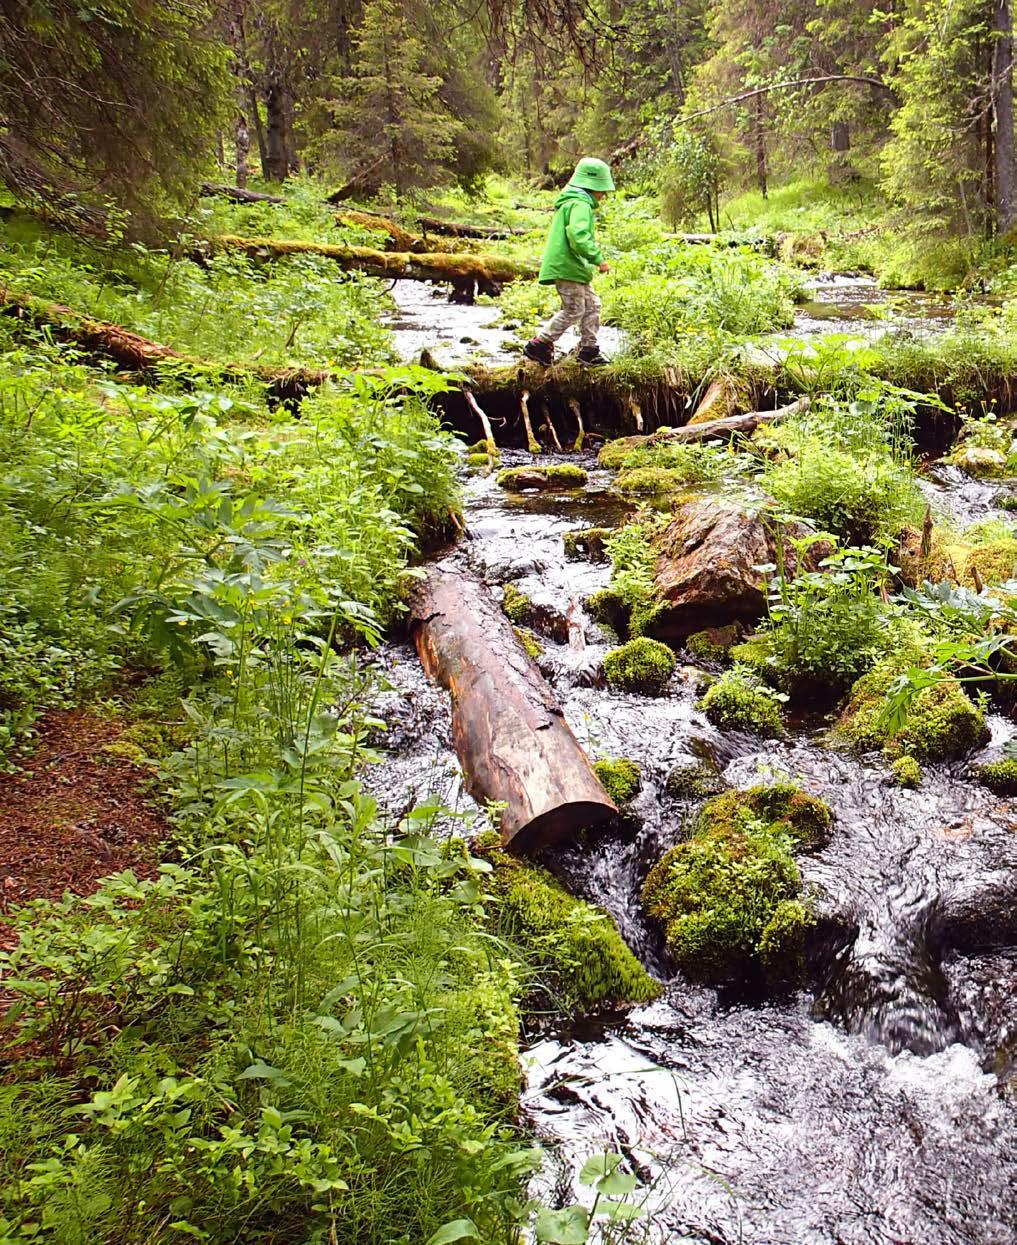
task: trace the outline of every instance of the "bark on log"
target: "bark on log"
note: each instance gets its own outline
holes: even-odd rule
[[[214,196],[224,197],[239,203],[249,203],[266,202],[280,204],[284,202],[284,197],[255,191],[235,186],[220,185],[206,182],[201,184],[200,190],[202,195],[207,197]]]
[[[601,822],[617,811],[572,733],[548,685],[516,639],[509,622],[488,591],[474,576],[449,564],[438,563],[415,592],[412,603],[412,633],[420,660],[429,677],[449,689],[453,701],[452,734],[468,790],[478,800],[505,803],[501,819],[502,844],[514,851],[535,850]]]
[[[425,250],[424,240],[422,236],[405,229],[389,218],[378,214],[353,209],[337,213],[336,218],[337,224],[355,226],[385,233],[389,238],[397,251],[410,252]]]
[[[214,250],[244,253],[254,259],[277,258],[301,254],[320,255],[337,263],[340,267],[387,279],[408,279],[464,285],[476,282],[480,288],[537,276],[537,266],[495,255],[484,254],[384,252],[368,248],[230,235],[221,235],[205,239],[203,244]]]
[[[731,434],[750,435],[758,426],[780,422],[792,415],[808,410],[811,401],[808,397],[804,397],[786,406],[770,411],[757,411],[726,417],[703,423],[654,433],[645,439],[647,444],[672,443],[690,443]]]

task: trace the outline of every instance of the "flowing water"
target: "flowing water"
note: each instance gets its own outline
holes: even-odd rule
[[[610,640],[587,618],[585,652],[546,640],[541,663],[576,735],[593,756],[631,756],[643,766],[643,788],[628,817],[606,830],[546,853],[545,862],[573,891],[609,909],[632,948],[667,986],[655,1004],[587,1021],[577,1028],[537,1027],[526,1036],[524,1118],[553,1156],[543,1179],[546,1199],[568,1201],[579,1194],[576,1174],[585,1157],[606,1148],[620,1151],[649,1185],[647,1240],[725,1245],[1006,1245],[1017,1240],[1017,1110],[1010,1090],[1017,1054],[1017,810],[969,780],[967,763],[928,767],[920,790],[891,786],[882,760],[851,757],[823,746],[823,721],[802,720],[783,742],[716,730],[696,708],[698,671],[681,666],[666,697],[648,699],[596,686],[594,672]],[[711,762],[729,785],[742,787],[788,774],[831,804],[836,827],[827,847],[799,859],[805,884],[815,896],[823,935],[808,988],[774,995],[704,987],[680,975],[639,908],[639,887],[650,865],[680,837],[694,806],[668,795],[664,782],[671,767],[694,760]],[[466,483],[467,559],[496,586],[510,581],[559,616],[608,581],[608,566],[565,560],[561,537],[569,529],[620,522],[626,509],[610,492],[610,476],[591,461],[587,489],[565,497],[507,495],[488,478]],[[378,658],[392,686],[376,707],[389,725],[386,759],[372,771],[371,786],[391,810],[433,792],[478,823],[484,816],[465,793],[451,742],[447,694],[427,684],[410,647],[391,645]],[[992,514],[993,491],[941,470],[925,485],[936,504],[966,522]],[[991,742],[975,761],[994,757],[1015,731],[1010,719],[993,715]],[[529,457],[505,453],[506,466]]]

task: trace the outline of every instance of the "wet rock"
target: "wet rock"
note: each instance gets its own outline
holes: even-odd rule
[[[996,477],[1005,473],[1007,462],[1006,456],[1002,451],[983,446],[973,445],[961,445],[950,457],[951,462],[969,475],[981,477]]]
[[[582,488],[587,483],[587,474],[585,470],[571,464],[553,464],[542,467],[521,467],[505,469],[499,473],[497,480],[498,486],[507,491],[520,492],[532,490],[541,491],[556,491]]]
[[[658,555],[655,572],[655,594],[661,605],[653,624],[653,635],[666,640],[680,640],[697,631],[734,622],[753,622],[764,614],[766,606],[766,579],[759,566],[777,562],[777,536],[760,515],[748,513],[733,503],[714,498],[695,498],[684,503],[672,521],[655,540]],[[796,571],[796,556],[790,542],[809,534],[809,529],[799,522],[787,525],[783,559],[790,575]],[[817,542],[810,547],[802,564],[812,571],[833,551],[828,542]]]
[[[726,789],[726,784],[714,766],[704,761],[689,760],[675,765],[668,773],[665,784],[667,792],[675,798],[693,800],[720,794]]]
[[[515,584],[510,582],[503,587],[503,608],[510,621],[518,628],[526,628],[561,644],[568,643],[568,623],[566,615],[552,601],[532,597],[521,591]]]
[[[594,527],[567,532],[563,536],[563,545],[566,558],[570,561],[580,561],[585,560],[596,563],[609,561],[605,545],[606,540],[614,533],[612,528]]]
[[[717,662],[723,661],[743,635],[743,629],[737,624],[731,624],[725,627],[708,628],[694,633],[687,638],[686,650],[693,657],[699,660]]]

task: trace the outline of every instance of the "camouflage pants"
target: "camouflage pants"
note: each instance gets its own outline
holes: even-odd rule
[[[556,342],[570,326],[578,325],[580,334],[580,347],[596,347],[599,327],[601,302],[590,285],[571,281],[560,280],[555,283],[562,302],[562,308],[536,335],[538,341]]]

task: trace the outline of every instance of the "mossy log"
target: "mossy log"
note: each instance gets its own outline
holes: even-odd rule
[[[547,683],[520,644],[509,621],[484,585],[471,574],[447,562],[434,565],[411,599],[411,630],[421,662],[429,677],[449,689],[453,703],[452,733],[469,792],[479,801],[494,801],[505,805],[500,820],[502,844],[516,851],[535,850],[599,823],[617,811],[567,723]]]
[[[515,234],[526,232],[505,227],[495,227],[464,224],[426,216],[418,217],[418,222],[425,237],[429,234],[454,238],[489,240],[505,239]]]
[[[304,254],[321,256],[330,259],[345,269],[387,279],[407,279],[450,283],[457,286],[471,285],[481,293],[515,280],[535,277],[538,271],[534,265],[491,254],[385,252],[363,247],[308,243],[299,241],[230,235],[220,235],[205,240],[211,250],[240,253],[255,259],[272,259]]]
[[[200,185],[201,194],[206,197],[218,196],[226,198],[238,203],[255,203],[266,202],[276,204],[284,203],[284,196],[252,191],[242,188],[205,182]]]
[[[185,368],[204,377],[206,383],[257,381],[268,385],[270,399],[281,402],[299,401],[310,388],[324,383],[332,374],[326,370],[299,368],[274,368],[234,363],[217,363],[180,352],[113,323],[90,318],[68,307],[0,286],[0,313],[49,331],[59,340],[73,342],[94,356],[110,360],[123,369],[141,374],[157,371],[162,367]]]
[[[390,241],[394,250],[405,252],[417,252],[425,250],[425,242],[422,236],[406,229],[390,218],[383,215],[352,209],[338,212],[335,221],[340,225],[347,225],[376,231],[386,234]]]

